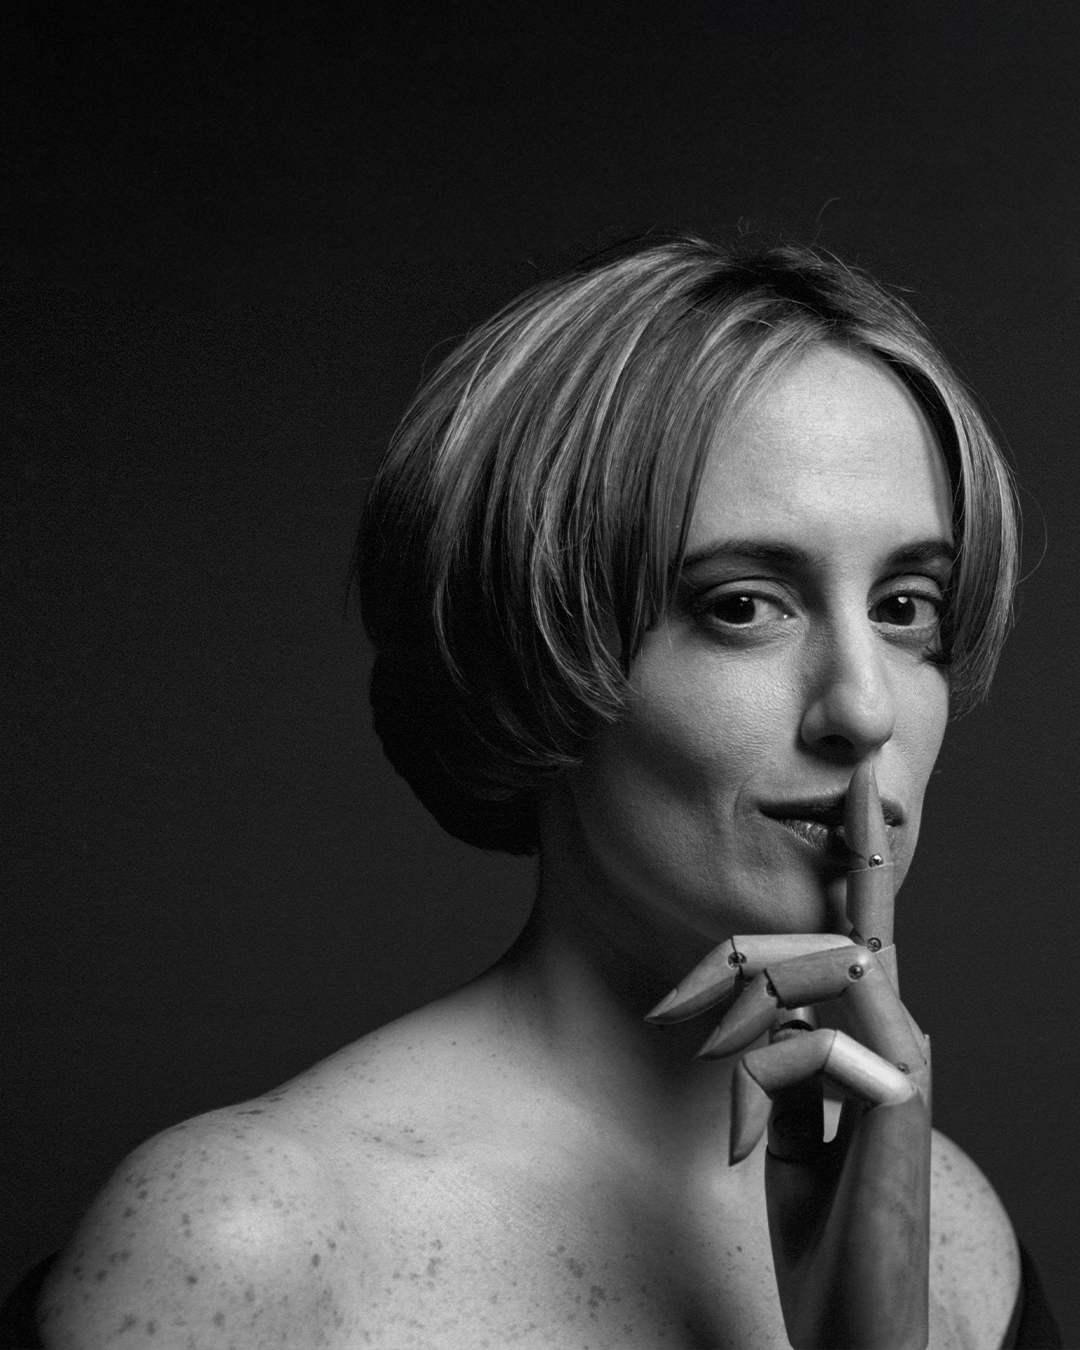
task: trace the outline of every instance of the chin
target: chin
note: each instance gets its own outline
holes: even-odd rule
[[[700,899],[697,906],[701,917],[697,927],[712,947],[738,934],[775,934],[825,932],[845,934],[849,928],[845,918],[846,881],[843,875],[824,884],[820,878],[807,877],[799,884],[789,883],[781,889],[774,873],[761,887],[749,886],[739,894],[718,902],[716,895]]]

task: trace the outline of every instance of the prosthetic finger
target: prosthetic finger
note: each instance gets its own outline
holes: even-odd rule
[[[806,954],[787,961],[772,963],[750,982],[698,1053],[699,1057],[718,1058],[746,1048],[774,1024],[778,1011],[838,998],[873,967],[875,957],[869,951],[854,945]]]
[[[743,983],[758,975],[769,965],[817,952],[852,948],[852,938],[831,934],[803,934],[733,936],[717,947],[645,1016],[647,1020],[660,1024],[668,1024],[691,1018],[720,1002]]]
[[[873,951],[898,997],[894,1000],[879,995],[880,977],[876,975],[855,997],[848,999],[845,1006],[855,1015],[855,1030],[873,1049],[894,1063],[909,1065],[923,1083],[927,1107],[929,1103],[928,1041],[898,1000],[899,986],[893,928],[896,881],[890,858],[886,822],[871,761],[865,761],[853,773],[845,799],[845,840],[854,860],[847,876],[847,912],[853,940]]]
[[[744,1050],[775,1023],[778,1011],[842,998],[850,1011],[853,1027],[871,1050],[908,1071],[923,1065],[922,1038],[915,1030],[878,957],[867,949],[854,946],[810,954],[767,967],[746,989],[699,1051],[699,1058],[718,1058]]]
[[[730,1148],[730,1159],[733,1164],[747,1157],[759,1141],[767,1125],[774,1097],[814,1075],[823,1074],[875,1106],[897,1104],[911,1099],[918,1091],[911,1078],[842,1032],[831,1030],[808,1031],[746,1054],[737,1066],[733,1078]]]
[[[772,1106],[768,1123],[768,1152],[770,1156],[791,1162],[806,1163],[815,1160],[824,1148],[823,1079],[821,1074],[815,1074],[790,1087],[777,1090],[772,1096]],[[810,1006],[786,1011],[778,1019],[779,1025],[770,1033],[769,1044],[798,1037],[817,1026],[814,1009]]]
[[[847,875],[846,910],[853,940],[875,952],[893,949],[893,924],[896,884],[895,867],[890,858],[885,819],[878,792],[872,762],[864,761],[854,772],[846,795],[844,827],[845,841],[854,858]],[[894,951],[885,963],[889,974],[898,989]]]

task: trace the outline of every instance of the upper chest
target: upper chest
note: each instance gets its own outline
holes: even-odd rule
[[[763,1148],[730,1169],[721,1146],[673,1159],[642,1134],[566,1106],[565,1096],[511,1091],[501,1080],[486,1081],[462,1103],[443,1084],[428,1082],[425,1090],[367,1100],[362,1112],[348,1102],[331,1131],[326,1110],[316,1113],[318,1150],[335,1176],[342,1212],[350,1216],[332,1267],[319,1270],[337,1308],[335,1345],[466,1347],[489,1345],[640,1348],[729,1346],[755,1350],[788,1346],[775,1283],[764,1189]],[[931,1297],[933,1350],[999,1343],[1000,1337],[963,1332],[975,1287],[956,1260],[955,1226],[937,1224],[932,1238]],[[1006,1288],[997,1320],[1003,1327],[1012,1303]],[[956,1192],[970,1206],[970,1186]]]
[[[357,1222],[349,1253],[353,1277],[340,1289],[345,1344],[476,1346],[645,1347],[739,1347],[744,1350],[787,1345],[776,1295],[761,1186],[748,1172],[735,1187],[712,1183],[707,1176],[683,1179],[677,1186],[555,1147],[491,1157],[383,1158],[380,1168],[368,1170],[356,1190]]]
[[[767,1222],[761,1149],[744,1162],[736,1174],[698,1169],[678,1178],[613,1167],[608,1159],[555,1146],[478,1152],[468,1156],[421,1152],[401,1158],[392,1150],[359,1171],[350,1201],[353,1215],[335,1282],[339,1346],[427,1347],[451,1350],[488,1346],[557,1347],[563,1350],[770,1350],[789,1346],[777,1294]],[[940,1279],[939,1261],[931,1269],[931,1348],[953,1350],[1000,1343],[965,1331],[965,1321]]]

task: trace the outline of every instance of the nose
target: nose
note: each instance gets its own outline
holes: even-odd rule
[[[893,736],[896,722],[896,705],[879,638],[863,616],[823,635],[810,673],[808,698],[799,733],[806,748],[834,762],[857,763],[876,751]]]

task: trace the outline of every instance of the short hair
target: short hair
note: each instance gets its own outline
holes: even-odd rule
[[[669,604],[706,455],[768,375],[818,344],[829,344],[882,361],[913,393],[935,432],[950,473],[958,557],[944,601],[942,641],[954,711],[965,710],[986,693],[1009,625],[1017,562],[1017,512],[1009,470],[972,398],[909,307],[868,276],[818,251],[788,243],[719,245],[682,235],[625,248],[523,294],[460,343],[418,390],[371,485],[353,561],[365,628],[377,651],[370,684],[375,726],[389,760],[451,835],[482,847],[527,854],[538,849],[537,794],[555,775],[580,762],[590,737],[626,710],[629,669],[645,635]]]

